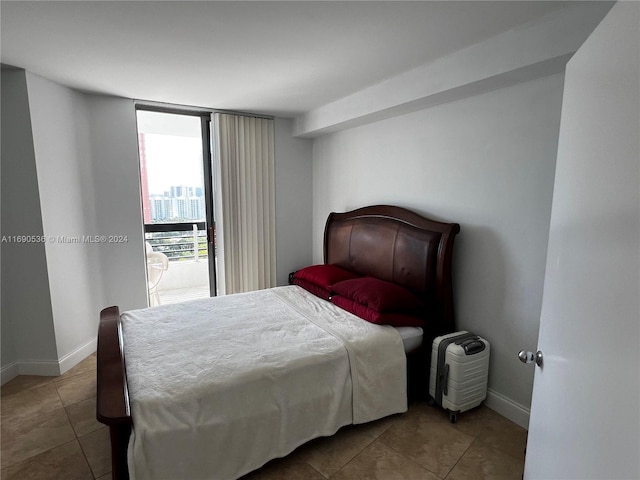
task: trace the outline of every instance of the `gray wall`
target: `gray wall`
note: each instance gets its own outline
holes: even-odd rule
[[[288,274],[304,266],[310,265],[312,257],[312,198],[311,194],[312,182],[311,139],[297,139],[292,137],[293,121],[288,119],[275,118],[275,152],[276,226],[277,285],[286,285],[288,281]]]
[[[62,369],[66,370],[64,363],[66,358],[81,349],[77,354],[80,359],[95,350],[95,340],[97,325],[95,313],[102,303],[101,278],[94,278],[95,272],[100,270],[99,252],[103,245],[84,241],[81,237],[98,235],[95,217],[95,201],[91,179],[93,175],[89,141],[88,114],[84,95],[28,72],[27,79],[37,174],[44,234],[47,238],[45,248],[58,357],[54,359],[63,363]]]
[[[457,327],[473,331],[487,338],[492,344],[490,375],[491,402],[506,414],[508,409],[519,423],[526,423],[531,396],[533,372],[519,363],[515,354],[523,347],[531,349],[536,345],[539,322],[563,87],[563,74],[556,74],[364,126],[316,138],[313,145],[313,222],[314,262],[322,260],[322,233],[328,212],[347,210],[371,204],[396,204],[441,220],[461,223],[461,232],[456,239],[454,262],[454,280]]]
[[[1,249],[1,295],[2,379],[18,374],[18,361],[23,360],[40,363],[57,359],[57,355],[53,324],[53,318],[44,243],[21,243],[3,242]],[[3,68],[1,83],[1,113],[2,119],[1,158],[1,227],[3,236],[23,235],[41,237],[43,233],[42,219],[29,107],[26,77],[24,70],[11,70]]]

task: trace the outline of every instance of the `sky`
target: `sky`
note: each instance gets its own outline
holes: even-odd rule
[[[153,134],[145,134],[146,161],[149,191],[150,195],[162,194],[172,186],[184,185],[204,188],[203,172],[202,144],[199,138],[170,136]]]
[[[180,185],[204,188],[202,147],[200,118],[196,116],[172,114],[167,113],[138,110],[137,114],[138,122],[138,132],[144,134],[149,195],[162,194],[172,186]]]

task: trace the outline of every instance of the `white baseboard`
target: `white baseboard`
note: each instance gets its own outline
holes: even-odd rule
[[[3,385],[10,381],[19,375],[50,376],[56,376],[60,375],[60,367],[58,362],[52,361],[30,360],[19,360],[1,368],[1,384]]]
[[[524,428],[528,430],[530,411],[531,410],[490,389],[487,392],[487,397],[484,404],[489,408]]]
[[[59,362],[53,361],[29,360],[19,360],[18,365],[19,375],[49,376],[56,376],[60,375],[60,371]]]
[[[4,366],[0,371],[0,384],[3,385],[19,375],[19,367],[17,362],[13,362],[8,365]]]
[[[84,345],[67,355],[63,357],[59,360],[59,375],[64,373],[75,366],[79,363],[97,350],[97,339],[92,339],[91,341]]]
[[[21,360],[13,362],[1,369],[1,384],[3,385],[19,375],[52,376],[58,376],[69,370],[96,351],[98,340],[94,339],[63,357],[57,361],[28,360]]]

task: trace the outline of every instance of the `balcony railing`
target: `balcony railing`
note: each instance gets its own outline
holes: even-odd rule
[[[203,259],[207,259],[208,255],[207,233],[204,222],[192,223],[151,224],[145,224],[145,239],[153,248],[153,250],[165,254],[170,262],[187,261],[197,261]]]
[[[155,252],[162,252],[169,261],[165,267],[158,282],[154,285],[155,289],[153,296],[150,295],[150,305],[180,302],[197,298],[205,298],[211,295],[211,284],[215,292],[215,272],[209,263],[207,231],[205,222],[191,222],[187,223],[155,224],[145,224],[145,237],[147,244],[151,246]],[[215,252],[212,258],[215,262]]]

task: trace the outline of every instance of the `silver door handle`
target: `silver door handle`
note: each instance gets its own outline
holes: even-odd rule
[[[543,356],[542,352],[538,350],[535,354],[532,352],[523,350],[518,353],[519,360],[526,364],[535,362],[539,367],[543,367]]]

